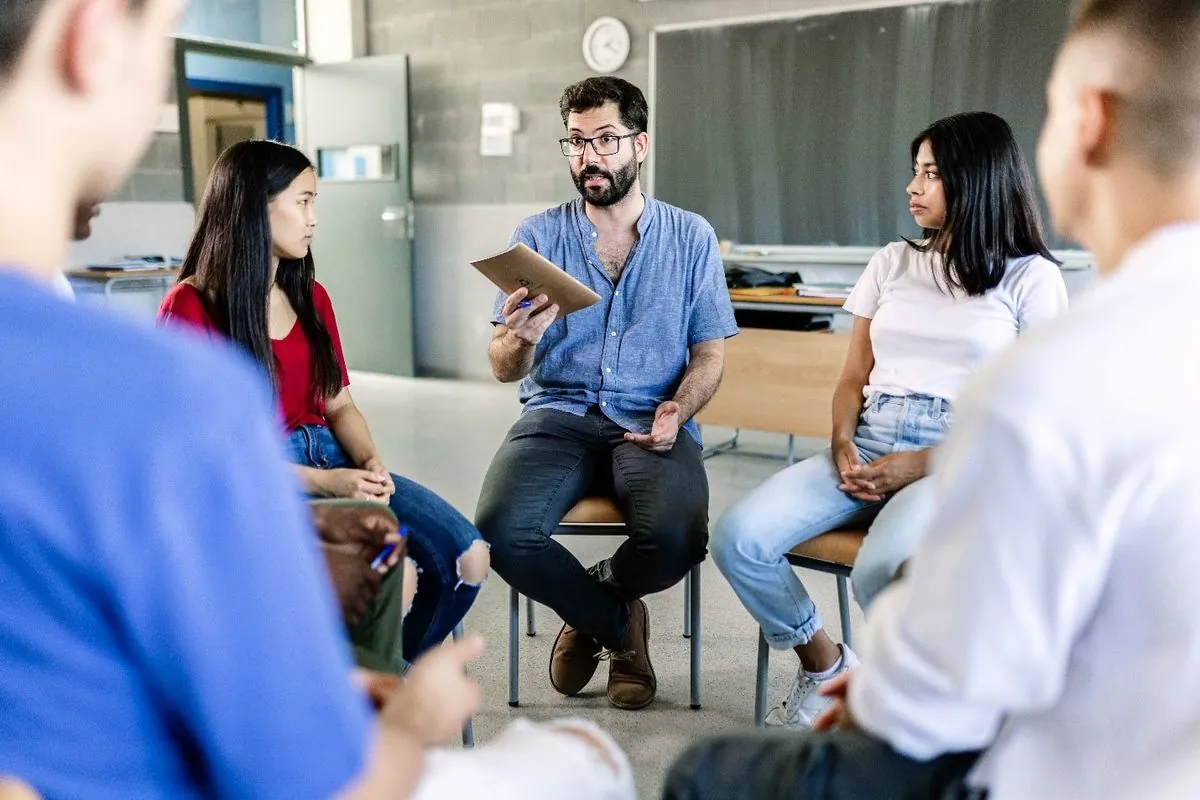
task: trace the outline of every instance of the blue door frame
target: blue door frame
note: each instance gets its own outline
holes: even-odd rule
[[[284,124],[283,91],[281,87],[275,86],[189,78],[187,84],[189,92],[212,94],[240,99],[264,101],[266,120],[266,132],[267,138],[278,141],[284,141]]]

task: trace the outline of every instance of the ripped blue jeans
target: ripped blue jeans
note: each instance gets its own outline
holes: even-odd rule
[[[401,522],[409,527],[407,552],[418,568],[417,592],[403,626],[403,658],[411,662],[422,653],[446,640],[466,614],[478,595],[479,586],[461,582],[458,560],[481,536],[474,526],[447,502],[430,490],[411,480],[392,474],[396,490],[388,504]],[[329,429],[325,426],[306,425],[294,430],[287,438],[286,449],[289,460],[294,464],[321,469],[354,468],[353,464]]]

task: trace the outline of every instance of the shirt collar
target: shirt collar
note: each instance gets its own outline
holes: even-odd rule
[[[642,196],[645,202],[644,210],[637,223],[637,229],[641,238],[645,236],[657,213],[657,202],[643,192]],[[575,215],[580,231],[588,237],[593,238],[596,230],[587,215],[585,201],[581,198],[573,202]]]

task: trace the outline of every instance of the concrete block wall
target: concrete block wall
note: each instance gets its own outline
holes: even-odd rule
[[[616,16],[629,27],[631,38],[631,56],[618,75],[649,91],[649,35],[656,25],[815,9],[835,10],[862,4],[861,0],[523,0],[366,0],[370,54],[410,54],[412,67],[413,176],[418,203],[508,204],[561,201],[574,191],[556,142],[563,130],[556,104],[563,87],[590,74],[582,57],[581,40],[588,25],[599,16]],[[481,106],[483,102],[513,102],[522,110],[522,124],[511,158],[483,158],[478,153]]]

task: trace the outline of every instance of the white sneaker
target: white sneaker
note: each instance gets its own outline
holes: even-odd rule
[[[796,679],[785,701],[770,710],[765,719],[765,725],[772,727],[784,727],[803,730],[810,728],[817,716],[832,704],[833,700],[818,693],[819,687],[833,678],[858,665],[860,661],[850,648],[843,644],[839,646],[842,652],[842,663],[837,672],[827,678],[820,680],[814,679],[800,666]]]

